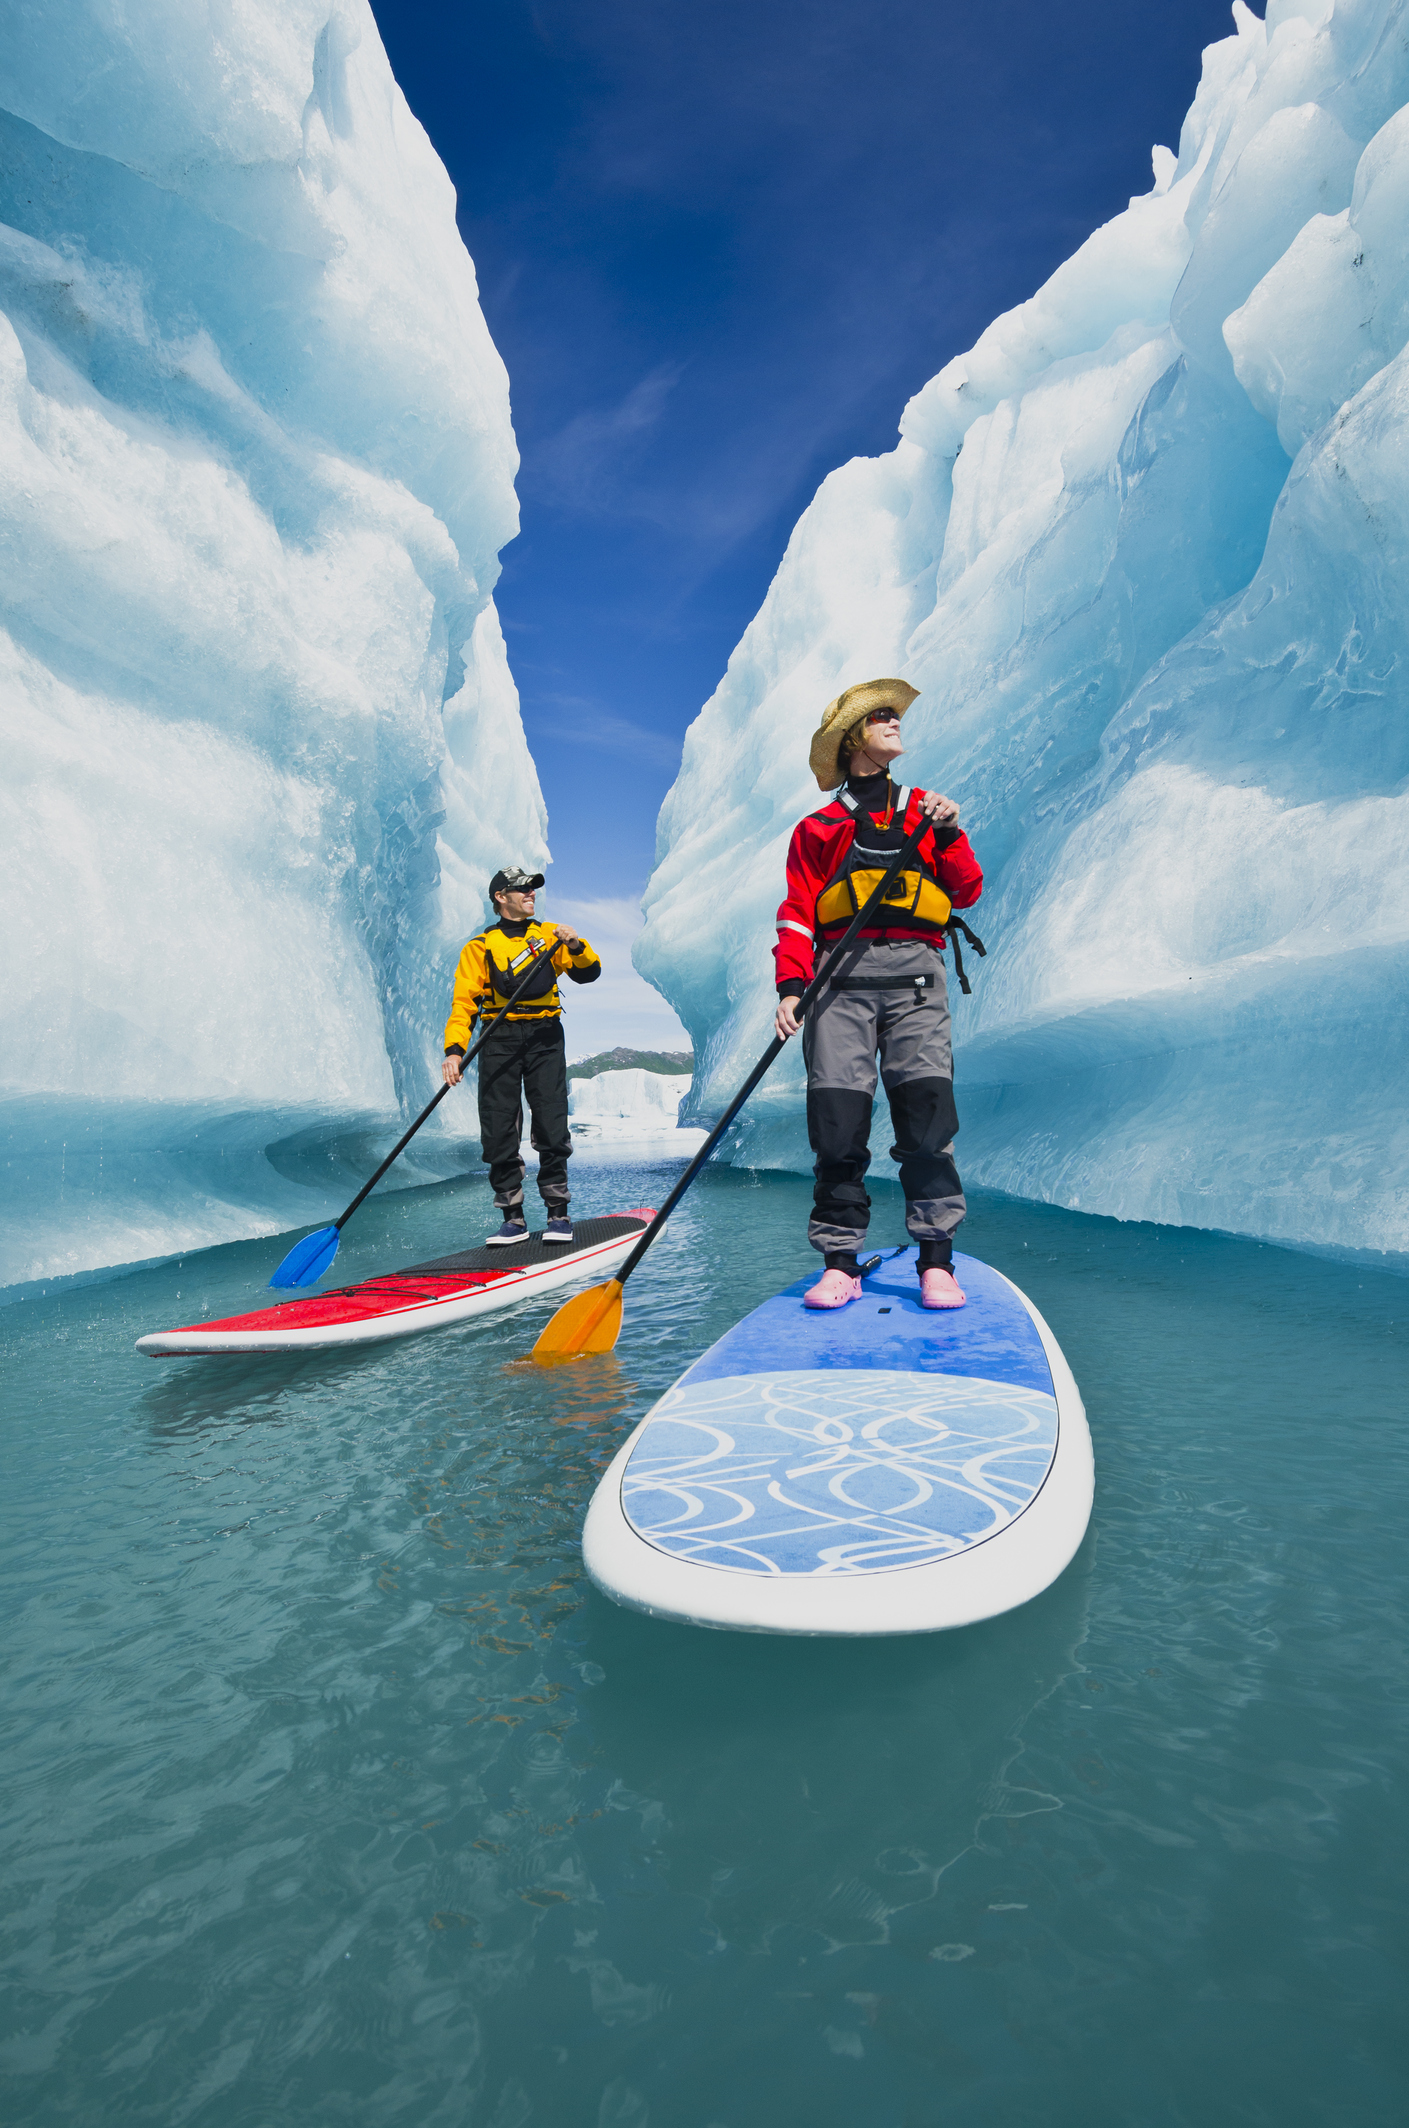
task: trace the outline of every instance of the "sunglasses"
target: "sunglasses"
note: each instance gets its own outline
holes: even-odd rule
[[[891,723],[900,724],[900,713],[892,709],[882,709],[868,714],[867,719],[867,724]]]

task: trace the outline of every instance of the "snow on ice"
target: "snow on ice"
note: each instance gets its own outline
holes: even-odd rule
[[[1155,184],[909,402],[895,451],[832,473],[796,527],[769,595],[687,738],[679,777],[663,808],[637,963],[681,1014],[699,1060],[690,1120],[715,1115],[769,1037],[775,911],[790,828],[820,801],[806,770],[807,740],[823,704],[853,680],[897,672],[923,691],[906,720],[905,778],[958,796],[988,880],[974,924],[991,948],[970,1001],[956,1000],[962,1170],[970,1181],[1108,1214],[1234,1229],[1312,1246],[1409,1250],[1409,1124],[1403,1086],[1409,967],[1409,728],[1405,700],[1409,508],[1409,11],[1400,0],[1271,0],[1264,23],[1237,0],[1234,35],[1210,48],[1176,154],[1154,149]],[[736,1162],[806,1167],[800,1056],[790,1052],[755,1099],[732,1140]]]

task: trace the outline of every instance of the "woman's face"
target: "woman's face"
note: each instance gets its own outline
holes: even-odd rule
[[[860,757],[865,756],[880,766],[885,766],[904,752],[899,716],[894,710],[882,709],[868,715],[852,753],[852,764],[866,770],[866,761]]]

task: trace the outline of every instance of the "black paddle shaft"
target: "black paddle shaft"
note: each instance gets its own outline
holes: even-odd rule
[[[450,1083],[445,1082],[398,1142],[391,1152],[355,1197],[334,1225],[336,1231],[340,1231],[400,1155],[451,1088]],[[528,969],[499,1012],[488,1018],[484,1030],[477,1041],[467,1050],[462,1061],[462,1072],[479,1052],[490,1031],[509,1010],[526,988],[541,962],[543,955],[535,952]]]
[[[626,1281],[689,1186],[716,1147],[730,1124],[786,1045],[776,1034],[745,1082],[625,1260],[615,1279],[619,1285]],[[935,823],[926,815],[894,856],[886,872],[858,911],[833,953],[828,956],[828,971],[819,970],[796,1002],[795,1016],[801,1019],[824,980],[824,972],[829,972],[844,954],[909,858],[915,854],[924,835]]]

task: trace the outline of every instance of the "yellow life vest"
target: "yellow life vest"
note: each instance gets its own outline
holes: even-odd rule
[[[952,914],[951,900],[928,873],[918,870],[901,872],[888,888],[876,916],[878,929],[885,923],[883,913],[904,913],[918,920],[921,926],[942,932],[948,925]],[[823,891],[817,902],[817,923],[823,931],[838,925],[845,927],[881,881],[885,867],[860,865],[840,871]]]
[[[857,810],[855,801],[845,792],[838,801],[857,814],[852,842],[840,866],[817,899],[816,924],[825,942],[828,933],[843,931],[881,881],[904,837],[902,825],[910,793],[897,790],[893,807],[894,826],[881,827]],[[873,918],[876,929],[884,931],[887,916],[905,916],[907,932],[928,931],[940,937],[951,923],[952,901],[927,869],[919,864],[900,873],[892,882]]]
[[[481,934],[488,988],[483,997],[483,1009],[500,1012],[536,956],[541,962],[540,969],[515,1002],[510,1018],[549,1016],[561,1011],[553,953],[557,940],[544,926],[532,925],[526,934],[510,938],[495,924]]]

